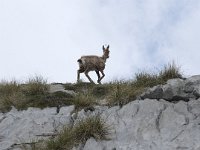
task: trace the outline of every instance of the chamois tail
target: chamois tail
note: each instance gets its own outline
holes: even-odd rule
[[[78,63],[82,63],[82,60],[80,59],[77,60]]]

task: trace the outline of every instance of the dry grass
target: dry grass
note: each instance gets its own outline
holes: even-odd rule
[[[11,108],[11,106],[21,105],[20,101],[23,101],[24,99],[24,95],[22,94],[20,84],[13,80],[14,81],[7,82],[9,81],[2,81],[0,84],[0,110],[3,112],[9,111]]]
[[[170,63],[164,66],[164,67],[159,73],[159,77],[164,81],[162,82],[166,82],[168,79],[179,78],[183,78],[183,76],[180,70],[180,66],[179,68],[173,61],[172,63]]]
[[[47,80],[45,79],[41,76],[35,75],[37,76],[28,79],[28,81],[26,81],[24,85],[24,89],[23,89],[25,94],[28,95],[42,95],[48,93],[49,89],[49,85],[47,84]]]
[[[80,121],[75,125],[72,127],[65,127],[56,138],[48,140],[43,148],[37,148],[40,150],[71,150],[72,148],[85,143],[88,139],[93,137],[94,139],[99,140],[109,140],[109,136],[111,132],[111,130],[110,126],[106,124],[105,120],[103,120],[100,116],[96,115],[98,116],[93,116]]]
[[[144,88],[139,87],[135,87],[131,82],[123,82],[125,83],[115,82],[117,83],[112,83],[112,85],[110,89],[111,92],[106,96],[107,102],[108,100],[108,105],[111,107],[115,105],[117,105],[121,107],[126,104],[130,102],[131,101],[135,100],[139,94],[141,94],[143,92]]]
[[[81,109],[88,106],[95,104],[93,100],[88,100],[88,96],[89,97],[98,101],[105,99],[107,100],[107,105],[111,107],[111,106],[118,105],[121,107],[131,101],[135,100],[138,96],[143,93],[145,89],[151,87],[161,84],[165,84],[168,79],[177,78],[183,78],[182,74],[180,72],[180,68],[176,66],[174,62],[170,63],[172,64],[168,64],[163,67],[163,69],[157,73],[151,73],[144,71],[135,74],[135,78],[131,80],[116,80],[109,83],[106,83],[101,85],[97,85],[88,83],[80,82],[77,84],[66,84],[65,87],[68,90],[73,90],[80,94],[75,98],[74,103],[77,107]]]
[[[75,109],[76,111],[80,111],[80,110],[85,108],[90,107],[96,104],[96,101],[94,96],[88,93],[89,94],[85,94],[79,93],[81,94],[76,95],[73,100],[72,102],[74,106],[75,104]]]
[[[152,87],[159,84],[165,84],[168,79],[177,78],[184,78],[180,72],[180,68],[176,66],[174,62],[170,63],[172,64],[165,65],[163,69],[157,73],[149,73],[144,71],[136,74],[134,79],[126,81],[122,80],[118,81],[114,81],[100,85],[97,85],[89,83],[80,82],[77,84],[71,84],[69,83],[64,85],[66,90],[72,90],[79,94],[73,97],[73,96],[62,92],[52,93],[54,94],[49,93],[49,86],[44,78],[40,76],[36,76],[28,79],[24,84],[20,84],[16,81],[7,82],[5,81],[0,83],[0,111],[5,112],[10,110],[12,105],[18,109],[25,109],[29,107],[37,107],[41,108],[50,107],[55,107],[59,105],[65,106],[66,105],[74,105],[77,111],[84,108],[93,106],[99,101],[103,99],[107,99],[107,105],[110,106],[118,105],[121,107],[129,102],[134,100],[147,88]]]
[[[10,110],[12,105],[13,106],[19,110],[27,109],[29,107],[36,107],[41,108],[50,107],[54,107],[58,105],[70,105],[71,103],[72,96],[66,93],[59,92],[55,93],[49,93],[49,85],[47,84],[47,80],[46,80],[40,76],[36,76],[31,78],[30,78],[24,83],[18,83],[18,82],[14,80],[9,82],[7,81],[2,81],[0,84],[0,112],[6,112]]]
[[[134,80],[124,81],[119,81],[110,83],[109,88],[110,86],[110,93],[107,97],[108,103],[110,106],[117,105],[118,105],[121,107],[129,102],[134,100],[147,88],[155,86],[160,84],[164,84],[168,81],[167,80],[175,78],[183,78],[183,76],[180,72],[180,68],[176,66],[174,62],[170,63],[172,64],[165,65],[163,69],[157,73],[149,73],[144,71],[136,74]]]

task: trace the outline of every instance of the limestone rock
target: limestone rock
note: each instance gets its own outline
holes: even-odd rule
[[[65,90],[65,89],[62,84],[51,84],[50,87],[49,93],[50,91],[50,93],[54,93],[60,91],[58,92],[62,92],[73,95],[77,95],[76,94],[73,90]]]
[[[174,79],[168,80],[166,84],[164,85],[159,85],[155,86],[152,88],[150,88],[142,94],[141,94],[140,98],[143,99],[147,98],[154,99],[164,99],[171,102],[182,100],[184,101],[188,101],[192,98],[193,99],[198,99],[200,96],[200,76],[193,76],[185,80],[179,79]]]
[[[1,150],[8,149],[12,147],[16,144],[25,143],[30,143],[34,141],[38,141],[40,139],[49,137],[54,134],[56,134],[59,129],[63,127],[63,125],[70,124],[71,120],[70,112],[74,110],[74,106],[70,106],[68,107],[63,107],[59,113],[58,115],[56,112],[56,108],[47,108],[42,110],[37,108],[30,108],[27,110],[21,111],[17,111],[14,107],[10,112],[3,114],[2,112],[0,115],[0,148]]]
[[[200,127],[200,121],[199,112],[200,114],[199,100],[192,100],[188,102],[171,103],[164,102],[164,100],[160,101],[150,99],[146,99],[143,101],[135,101],[128,104],[124,106],[120,109],[119,107],[114,107],[106,110],[102,113],[102,117],[106,117],[109,124],[113,126],[114,130],[111,137],[112,140],[108,141],[95,141],[94,139],[90,139],[86,142],[84,150],[100,149],[121,150],[166,150],[172,149],[181,150],[185,149],[189,150],[198,149],[200,148],[200,143],[198,142],[200,139]]]

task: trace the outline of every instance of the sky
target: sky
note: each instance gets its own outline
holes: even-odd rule
[[[106,61],[105,76],[103,83],[117,79],[128,79],[133,78],[135,73],[145,70],[158,70],[167,64],[173,61],[178,65],[185,76],[200,74],[200,70],[199,66],[200,62],[200,0],[0,0],[0,79],[9,80],[15,79],[23,81],[30,77],[37,75],[41,75],[50,82],[60,82],[64,83],[69,82],[75,83],[77,78],[77,71],[78,67],[77,60],[83,55],[96,55],[101,56],[103,53],[102,48],[103,44],[110,45],[110,58]],[[89,74],[95,82],[98,78],[93,71]],[[81,79],[85,81],[89,80],[81,73]]]

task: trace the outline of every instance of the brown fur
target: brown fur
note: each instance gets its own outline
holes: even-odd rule
[[[79,64],[79,68],[77,72],[77,82],[79,81],[80,77],[80,73],[83,73],[84,72],[86,76],[92,84],[93,83],[95,82],[90,78],[91,77],[87,74],[91,71],[95,71],[98,77],[97,83],[98,82],[100,85],[101,81],[105,75],[104,73],[105,65],[107,58],[109,58],[109,44],[106,49],[103,45],[103,56],[100,57],[100,56],[91,55],[87,56],[83,56],[79,59],[77,61]],[[101,77],[99,72],[101,72],[102,76]]]

